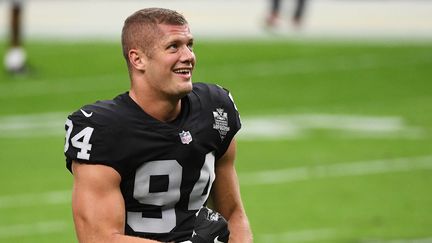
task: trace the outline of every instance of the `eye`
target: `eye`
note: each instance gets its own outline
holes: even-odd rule
[[[189,42],[191,43],[188,43],[187,48],[188,46],[189,50],[193,51],[193,42]]]
[[[169,50],[173,50],[174,51],[178,49],[178,45],[175,43],[171,43],[173,44],[168,45],[167,49]]]

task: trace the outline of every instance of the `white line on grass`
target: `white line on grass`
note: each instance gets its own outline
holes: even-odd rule
[[[239,178],[241,185],[247,186],[252,185],[267,185],[278,184],[316,179],[321,179],[334,177],[367,175],[388,173],[395,172],[403,172],[417,170],[428,170],[432,169],[432,155],[428,156],[407,158],[399,158],[383,160],[379,160],[363,161],[351,163],[341,163],[335,164],[314,166],[255,172],[239,173]],[[25,207],[41,205],[47,205],[66,204],[71,202],[71,190],[65,190],[63,191],[53,191],[42,193],[33,193],[13,195],[8,195],[0,196],[0,208],[8,208]]]
[[[293,243],[308,242],[319,242],[325,240],[335,239],[337,232],[333,229],[312,229],[310,230],[292,231],[279,233],[269,234],[261,234],[257,236],[259,242],[289,242]]]
[[[260,242],[273,242],[271,243],[280,242],[300,243],[307,242],[327,242],[336,241],[340,236],[342,232],[336,230],[336,229],[325,228],[321,229],[308,229],[304,230],[273,233],[259,234],[254,237]],[[359,241],[361,243],[431,243],[432,241],[431,236],[426,238],[404,239],[367,239]]]
[[[47,221],[43,222],[38,222],[31,224],[22,224],[14,225],[0,226],[0,238],[9,238],[25,236],[38,235],[62,232],[68,230],[68,223],[65,221]]]
[[[108,75],[103,75],[67,78],[57,79],[53,82],[48,80],[41,80],[29,82],[20,82],[0,83],[0,97],[5,98],[11,97],[16,98],[46,95],[53,95],[77,93],[90,93],[96,91],[113,91],[118,89],[118,87],[106,82],[109,80],[119,80],[118,82],[123,81],[127,76],[123,74],[110,74]],[[104,85],[99,85],[103,82]]]
[[[366,240],[362,240],[361,243],[432,243],[432,237],[427,237],[429,238],[425,238],[407,239],[390,239],[392,240],[385,239],[387,240],[380,239]]]
[[[241,120],[244,127],[239,133],[239,139],[248,140],[261,140],[265,139],[269,140],[294,139],[307,136],[311,132],[318,130],[323,130],[330,131],[335,135],[339,134],[345,136],[355,137],[376,138],[400,137],[413,139],[422,137],[426,135],[421,128],[413,127],[408,126],[401,117],[391,116],[380,117],[374,116],[367,116],[340,114],[299,114],[295,115],[284,115],[253,117],[247,117]]]
[[[384,62],[380,60],[380,56],[373,53],[368,53],[360,55],[326,57],[322,60],[318,60],[306,58],[291,60],[277,60],[239,64],[236,65],[236,73],[242,75],[261,76],[266,77],[270,75],[279,75],[311,73],[336,72],[356,70],[364,70],[388,68],[397,68],[401,67],[425,65],[430,63],[429,55],[422,53],[413,52],[410,56],[403,60],[396,59],[391,61]],[[104,90],[114,90],[118,88],[116,84],[106,85],[108,80],[115,80],[120,83],[127,77],[126,73],[119,73],[117,74],[86,76],[57,79],[53,82],[49,80],[43,80],[32,82],[28,82],[0,83],[0,95],[2,98],[11,97],[23,97],[54,94],[85,93]],[[223,73],[232,72],[232,65],[223,64],[213,68]],[[103,81],[105,85],[98,85]],[[345,61],[349,58],[350,62]]]
[[[277,60],[270,62],[259,62],[240,64],[236,65],[236,74],[266,77],[271,76],[295,74],[302,74],[338,72],[344,72],[355,70],[373,70],[387,68],[391,68],[395,69],[402,67],[413,66],[430,63],[429,56],[421,53],[414,53],[409,57],[407,57],[406,63],[396,60],[384,62],[380,60],[380,56],[372,53],[367,54],[344,56],[333,56],[330,58],[327,57],[322,60],[312,60],[307,58],[292,60]],[[222,73],[226,73],[232,70],[232,66],[226,65],[221,65],[216,69]],[[345,61],[349,58],[350,62]]]
[[[352,176],[357,176],[377,174],[396,172],[402,172],[416,170],[428,170],[432,169],[432,155],[422,157],[404,158],[388,159],[356,162],[352,163],[343,163],[305,167],[300,167],[284,169],[264,171],[243,173],[239,173],[239,178],[241,185],[267,185],[287,183],[292,182],[335,177]]]
[[[420,138],[426,135],[421,128],[408,126],[401,117],[388,116],[384,117],[338,114],[298,114],[296,115],[283,115],[252,117],[246,117],[242,119],[243,129],[238,133],[238,138],[242,140],[272,140],[295,139],[306,136],[312,132],[318,130],[330,131],[329,135],[344,136],[348,136],[352,138],[406,138],[413,139]],[[46,113],[22,115],[13,115],[0,117],[0,137],[9,138],[52,136],[59,136],[64,135],[64,123],[67,117],[67,113],[56,112],[58,113]]]
[[[71,203],[71,190],[65,190],[63,191],[53,191],[38,193],[28,193],[24,194],[10,195],[0,196],[0,208],[12,208],[32,206],[43,205],[53,205]]]
[[[47,136],[58,136],[64,133],[64,124],[66,120],[67,114],[59,112],[53,112],[51,113],[44,113],[21,115],[16,115],[4,116],[0,117],[0,137],[24,137]]]

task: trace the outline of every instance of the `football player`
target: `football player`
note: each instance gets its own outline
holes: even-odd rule
[[[131,82],[130,90],[110,100],[101,101],[85,106],[68,116],[65,126],[66,131],[65,150],[67,168],[72,172],[74,180],[72,198],[72,205],[75,228],[79,242],[200,242],[252,242],[252,234],[239,192],[239,185],[234,165],[236,146],[234,136],[241,126],[238,111],[228,91],[216,85],[191,82],[196,60],[193,50],[193,37],[185,17],[172,10],[157,8],[148,8],[136,12],[126,19],[122,31],[122,44]],[[215,211],[206,208],[210,196]]]

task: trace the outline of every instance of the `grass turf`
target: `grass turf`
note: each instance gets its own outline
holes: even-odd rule
[[[269,115],[312,114],[343,114],[363,116],[398,116],[411,127],[420,128],[420,137],[356,137],[335,135],[335,131],[312,130],[307,136],[295,139],[239,141],[237,167],[241,178],[245,173],[382,159],[419,157],[431,155],[432,139],[432,44],[399,42],[385,43],[298,41],[209,41],[196,44],[195,49],[198,60],[193,80],[217,83],[229,89],[233,94],[242,117]],[[255,242],[369,242],[400,239],[418,239],[431,238],[432,216],[431,169],[414,169],[406,172],[392,172],[368,175],[331,177],[265,185],[242,185],[242,194],[255,236]],[[0,72],[0,117],[56,112],[67,113],[77,109],[82,105],[100,99],[109,99],[128,89],[129,80],[119,44],[104,42],[63,43],[59,42],[27,42],[30,69],[27,75],[13,77]],[[59,200],[37,197],[53,191],[67,192],[71,187],[71,176],[64,167],[63,148],[63,135],[39,135],[18,137],[0,137],[0,242],[75,242],[70,206],[67,197]],[[63,124],[59,124],[58,129],[63,131]]]

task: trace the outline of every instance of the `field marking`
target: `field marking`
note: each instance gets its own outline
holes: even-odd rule
[[[270,75],[283,75],[337,72],[345,72],[355,70],[371,70],[387,68],[395,68],[411,66],[414,67],[421,65],[425,65],[431,62],[428,54],[420,52],[412,52],[409,57],[405,57],[402,61],[398,59],[384,62],[380,60],[380,56],[375,53],[366,53],[359,55],[355,54],[351,56],[342,55],[327,57],[323,60],[319,60],[307,58],[298,58],[294,60],[280,60],[264,61],[236,64],[236,75],[246,75],[266,77]],[[127,89],[127,86],[120,86],[115,83],[107,84],[106,80],[123,80],[128,77],[126,72],[121,73],[106,75],[81,76],[70,78],[56,78],[55,83],[49,80],[40,80],[29,82],[0,83],[0,97],[5,98],[13,97],[15,98],[55,94],[87,93],[97,91],[106,91],[117,90],[120,88]],[[221,64],[214,67],[213,70],[218,70],[222,73],[232,71],[232,65]],[[351,62],[346,62],[348,57]],[[103,86],[98,84],[104,82]],[[70,83],[76,84],[72,87]]]
[[[398,172],[404,172],[416,170],[428,170],[432,169],[432,155],[427,156],[406,158],[400,158],[381,160],[362,161],[349,163],[343,163],[305,167],[300,167],[284,169],[253,172],[243,172],[239,173],[239,181],[242,186],[267,185],[271,185],[301,181],[319,179],[348,176],[358,176]],[[38,193],[32,193],[12,195],[6,195],[0,196],[0,209],[7,208],[28,207],[42,205],[51,205],[66,204],[71,202],[71,190],[63,190],[61,191],[53,191]]]
[[[399,138],[418,139],[427,135],[422,128],[407,125],[403,118],[395,116],[366,116],[342,114],[312,114],[275,115],[275,116],[244,117],[242,120],[243,127],[240,131],[237,137],[242,140],[273,140],[296,139],[307,136],[312,132],[316,130],[324,130],[332,132],[331,135],[341,136],[348,136],[351,138]],[[64,135],[64,123],[68,114],[61,112],[20,115],[0,116],[0,138],[42,137],[53,136],[60,136]]]
[[[329,229],[323,228],[325,229],[316,229],[296,231],[288,231],[290,232],[260,234],[257,237],[259,242],[290,242],[295,243],[320,241],[332,239],[335,239],[337,232],[333,229]]]
[[[58,136],[65,133],[64,128],[64,124],[67,117],[67,113],[55,112],[51,112],[49,113],[42,113],[34,114],[18,115],[0,116],[0,137],[8,138],[33,137]]]
[[[431,63],[429,55],[422,53],[414,53],[404,62],[399,60],[395,60],[383,62],[378,54],[370,53],[366,54],[350,56],[334,56],[317,61],[306,58],[300,58],[293,60],[279,60],[255,62],[250,63],[236,64],[236,74],[244,76],[249,75],[255,77],[259,77],[278,76],[283,75],[320,73],[339,72],[346,72],[354,70],[373,70],[387,68],[392,68],[407,67]],[[215,69],[223,73],[226,73],[232,70],[232,65],[222,64]],[[348,58],[351,62],[346,62]]]
[[[416,139],[426,135],[421,128],[408,126],[403,118],[394,116],[366,116],[342,114],[295,114],[293,115],[284,115],[253,117],[246,117],[241,120],[244,127],[238,134],[238,139],[249,140],[257,140],[268,139],[272,140],[289,139],[295,139],[306,136],[312,131],[317,130],[328,130],[333,132],[333,134],[352,137],[379,138],[397,137]]]
[[[14,225],[0,226],[0,238],[10,238],[26,236],[37,235],[42,235],[61,232],[67,231],[70,225],[65,221],[45,221],[43,222],[38,222],[30,224],[22,224]]]
[[[353,162],[354,163],[342,163],[326,165],[309,166],[284,169],[263,171],[255,172],[239,173],[239,178],[240,184],[245,186],[262,185],[272,185],[309,180],[350,176],[358,176],[398,172],[403,172],[417,170],[432,170],[432,155],[420,157],[402,158],[377,160]]]
[[[124,80],[127,74],[113,74],[109,75],[102,75],[86,76],[71,78],[59,78],[52,82],[48,80],[40,80],[29,82],[0,83],[0,97],[5,98],[19,98],[32,96],[68,94],[75,93],[90,93],[96,91],[109,91],[116,90],[120,87],[118,86],[107,85],[106,81],[109,79],[120,80]],[[104,81],[104,86],[99,84]],[[69,84],[74,83],[74,86]]]
[[[363,240],[359,242],[361,243],[432,243],[432,237],[427,237],[429,238],[425,238],[407,239],[397,239],[385,240],[381,239]]]
[[[40,205],[51,205],[66,204],[71,202],[71,190],[65,190],[61,191],[53,191],[37,193],[31,193],[12,195],[8,195],[0,196],[0,209],[5,208],[9,208],[30,207]]]
[[[282,242],[300,243],[307,242],[318,242],[334,240],[335,241],[338,239],[341,232],[335,229],[327,228],[320,229],[309,229],[297,231],[293,231],[274,233],[269,233],[259,234],[254,237],[260,242],[275,242],[273,243]],[[432,243],[432,237],[425,237],[427,238],[403,239],[385,239],[387,240],[379,239],[365,239],[358,242],[362,243]]]

